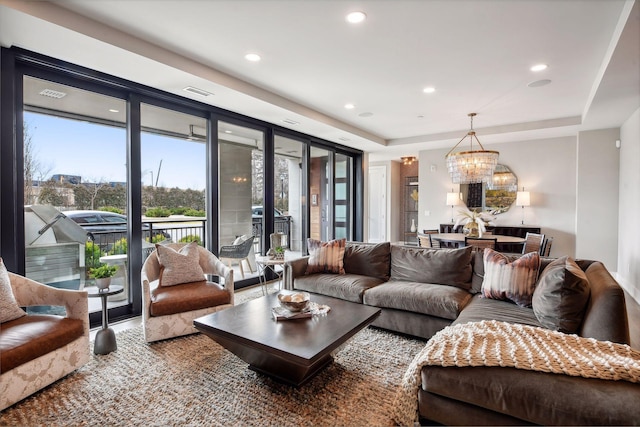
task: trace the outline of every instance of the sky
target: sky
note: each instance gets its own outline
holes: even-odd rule
[[[125,129],[34,113],[24,112],[24,120],[32,140],[35,159],[41,165],[39,174],[46,173],[45,180],[55,174],[78,175],[82,177],[82,182],[126,182],[126,133]],[[187,189],[204,190],[206,179],[206,158],[205,145],[201,143],[151,134],[142,134],[141,163],[143,185],[150,185],[157,180],[158,186]],[[40,178],[36,172],[34,179]]]

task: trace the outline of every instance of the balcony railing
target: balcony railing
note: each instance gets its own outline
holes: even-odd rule
[[[274,219],[274,232],[285,234],[285,247],[289,248],[290,246],[289,241],[291,225],[291,216],[276,216]],[[262,217],[253,217],[252,224],[253,235],[259,242],[258,253],[264,253],[263,249],[268,249],[268,243],[265,247],[265,240],[263,234]]]

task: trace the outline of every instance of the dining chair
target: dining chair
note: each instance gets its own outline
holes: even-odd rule
[[[544,234],[540,234],[527,232],[525,238],[525,242],[523,246],[523,250],[522,253],[524,254],[532,252],[537,252],[542,255],[543,243],[545,238]]]
[[[546,237],[544,241],[542,251],[542,255],[546,257],[550,256],[550,252],[553,241],[553,237]]]
[[[439,230],[423,230],[423,233],[418,233],[418,242],[420,247],[431,248],[440,248],[440,243],[436,240],[431,238],[431,235],[435,234],[439,234]]]
[[[483,250],[486,248],[495,249],[497,244],[497,238],[487,238],[481,237],[483,238],[477,237],[479,238],[465,236],[465,246],[472,246],[474,251]]]

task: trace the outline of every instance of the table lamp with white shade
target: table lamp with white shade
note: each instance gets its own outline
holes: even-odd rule
[[[516,206],[521,206],[522,208],[522,220],[521,224],[524,225],[524,210],[525,206],[530,206],[530,194],[529,192],[524,190],[523,186],[523,190],[517,192],[516,201]]]
[[[451,206],[452,215],[451,222],[454,223],[453,212],[454,205],[455,206],[460,205],[462,202],[462,195],[461,193],[453,192],[453,188],[452,192],[448,192],[447,195],[446,204],[450,206]]]

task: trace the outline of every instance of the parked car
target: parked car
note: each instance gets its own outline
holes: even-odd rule
[[[63,212],[64,215],[75,222],[88,232],[89,232],[95,243],[99,245],[102,249],[109,249],[118,240],[126,236],[127,230],[127,216],[120,214],[106,211],[86,210],[74,210]],[[155,238],[160,235],[164,239],[170,239],[169,234],[160,230],[151,230],[150,224],[142,224],[143,238],[147,238],[151,235]]]
[[[263,206],[255,205],[253,206],[252,207],[252,217],[255,218],[261,218],[263,215]],[[281,216],[285,216],[282,212],[275,208],[274,209],[274,216],[277,217]]]

